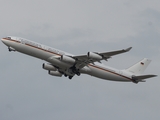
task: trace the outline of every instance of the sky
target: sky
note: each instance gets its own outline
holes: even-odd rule
[[[160,50],[160,13],[159,0],[116,0],[112,1],[108,0],[80,0],[78,1],[72,0],[16,0],[12,1],[8,0],[0,0],[0,13],[1,17],[0,28],[0,37],[13,36],[21,37],[53,47],[76,55],[85,54],[90,51],[102,52],[123,49],[131,46],[133,48],[130,52],[113,57],[107,62],[102,62],[106,65],[119,69],[124,69],[132,65],[145,57],[150,59],[153,61],[145,72],[146,73],[155,74],[159,76],[155,78],[149,79],[145,83],[133,84],[135,83],[114,82],[100,79],[86,75],[76,76],[71,80],[61,76],[61,78],[48,75],[46,70],[42,70],[42,64],[46,62],[17,52],[9,52],[6,46],[2,43],[0,43],[0,79],[0,120],[9,120],[13,119],[20,120],[45,120],[51,120],[55,119],[64,120],[98,120],[115,119],[132,120],[139,119],[143,120],[160,119],[160,94],[159,96],[160,89],[159,70]]]

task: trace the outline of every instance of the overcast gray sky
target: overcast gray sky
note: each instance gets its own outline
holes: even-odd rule
[[[98,51],[98,52],[114,50],[125,48],[132,46],[133,48],[130,52],[114,57],[107,62],[103,62],[107,65],[120,69],[126,68],[145,57],[152,59],[152,62],[145,73],[152,73],[160,75],[159,71],[160,65],[159,61],[160,57],[160,0],[116,0],[112,1],[106,0],[81,0],[77,1],[73,0],[15,0],[0,0],[0,13],[1,17],[0,28],[0,34],[1,38],[9,35],[22,37],[50,46],[75,54],[85,54],[89,51]],[[81,75],[80,77],[75,76],[72,81],[64,77],[59,78],[48,75],[47,71],[43,70],[41,66],[44,61],[16,52],[9,53],[6,46],[2,43],[0,43],[0,52],[1,56],[0,69],[0,120],[54,120],[83,120],[104,120],[108,119],[139,120],[156,120],[160,119],[160,82],[159,77],[150,79],[145,83],[134,84],[132,83],[124,83],[107,81],[85,75]]]

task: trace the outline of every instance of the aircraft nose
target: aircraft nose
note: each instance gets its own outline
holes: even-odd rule
[[[1,40],[6,46],[7,44],[7,38],[2,38]]]
[[[4,44],[4,40],[5,41],[3,37],[1,40]]]

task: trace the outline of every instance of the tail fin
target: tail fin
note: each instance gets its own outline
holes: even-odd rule
[[[146,58],[144,58],[144,59],[134,65],[127,69],[126,70],[135,74],[135,75],[138,74],[142,74],[149,64],[150,64],[151,60],[150,60]]]

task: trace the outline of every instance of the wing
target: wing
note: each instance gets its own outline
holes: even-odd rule
[[[69,55],[65,54],[67,55],[55,56],[51,56],[48,60],[48,62],[53,63],[56,61],[64,61],[61,63],[64,64],[64,68],[62,64],[61,66],[61,67],[55,65],[51,65],[53,66],[51,67],[47,65],[43,65],[43,68],[49,69],[48,70],[54,66],[54,70],[56,69],[56,71],[50,71],[49,72],[50,75],[58,76],[62,76],[63,73],[65,76],[69,76],[70,80],[76,73],[79,77],[80,73],[79,70],[90,63],[93,63],[98,61],[99,63],[102,60],[106,60],[110,58],[115,55],[123,53],[128,51],[132,48],[130,47],[131,48],[109,52],[98,53],[96,52],[88,52],[88,54],[86,55],[81,55],[77,56]],[[67,65],[65,64],[66,62],[67,64]]]
[[[109,57],[110,58],[112,56],[126,52],[130,51],[132,48],[133,47],[129,47],[129,48],[115,51],[109,52],[100,53],[100,55],[101,55],[107,58]]]
[[[90,63],[93,63],[94,65],[94,62],[100,62],[102,60],[106,60],[110,58],[115,55],[127,52],[133,47],[128,47],[130,48],[115,51],[107,52],[98,53],[96,52],[88,52],[88,54],[86,55],[72,56],[76,61],[76,68],[81,68]]]

